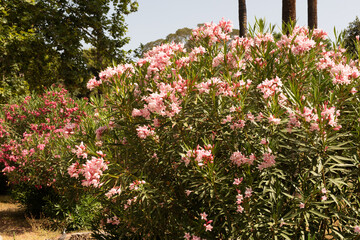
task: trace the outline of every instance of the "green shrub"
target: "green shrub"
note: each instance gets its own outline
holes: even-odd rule
[[[275,239],[304,239],[308,238],[323,239],[328,235],[337,238],[352,239],[359,235],[359,129],[359,62],[347,59],[343,49],[326,50],[326,33],[320,30],[311,31],[297,26],[289,34],[275,41],[271,33],[253,31],[251,37],[230,39],[231,23],[222,21],[218,24],[207,24],[193,31],[193,39],[197,45],[187,53],[181,44],[170,44],[157,47],[147,53],[135,65],[123,65],[107,69],[100,74],[101,80],[91,79],[88,84],[89,89],[100,87],[104,98],[92,98],[105,127],[97,129],[97,140],[76,146],[77,161],[70,166],[69,173],[82,184],[102,194],[102,218],[95,227],[95,235],[100,239]]]
[[[90,211],[85,215],[85,209],[90,207],[90,199],[94,199],[88,192],[76,187],[76,180],[69,177],[67,170],[69,163],[73,157],[70,146],[79,140],[91,137],[84,135],[93,120],[93,112],[86,99],[72,99],[68,91],[60,87],[53,87],[46,90],[44,94],[40,95],[34,93],[27,96],[15,98],[8,104],[3,105],[0,117],[0,161],[3,173],[5,173],[12,188],[12,194],[27,210],[30,214],[37,217],[41,215],[64,221],[67,229],[89,228],[92,220]],[[95,202],[90,208],[95,210]]]

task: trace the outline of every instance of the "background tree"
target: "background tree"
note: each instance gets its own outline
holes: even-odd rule
[[[310,29],[316,29],[318,27],[317,12],[317,0],[308,0],[308,25]]]
[[[288,32],[288,28],[289,24],[292,24],[296,22],[296,0],[282,0],[282,16],[283,32]]]
[[[3,55],[2,62],[14,62],[18,67],[17,74],[22,75],[29,85],[30,90],[39,90],[56,82],[62,82],[70,90],[75,93],[81,93],[83,86],[93,72],[98,72],[103,68],[107,67],[110,61],[122,62],[126,53],[121,48],[130,40],[124,36],[127,30],[124,16],[136,11],[138,6],[137,1],[133,0],[76,0],[71,1],[57,0],[14,0],[2,3],[2,13],[1,18],[6,28],[12,29],[16,27],[20,33],[31,32],[31,38],[20,42],[16,41],[9,45],[8,41],[2,44],[0,48],[7,52],[12,52],[12,55]],[[85,54],[83,52],[83,44],[89,44],[93,49]],[[7,76],[9,72],[1,71],[0,76]],[[91,58],[92,66],[88,66],[89,58]],[[93,68],[92,73],[89,68]]]
[[[356,36],[360,36],[360,21],[358,17],[356,17],[356,18],[353,22],[349,23],[349,24],[348,28],[344,31],[344,46],[349,54],[354,58],[358,59],[358,50],[359,42],[356,38]]]
[[[27,50],[32,43],[36,41],[34,30],[31,26],[27,26],[27,21],[29,17],[25,10],[27,5],[32,3],[29,3],[22,1],[13,1],[1,2],[0,7],[0,103],[4,103],[10,98],[8,97],[25,93],[29,90],[21,70],[24,64],[29,62],[26,54]],[[15,8],[24,12],[23,14],[12,16],[11,17],[8,11]],[[16,25],[8,24],[9,22],[14,20],[18,23]]]
[[[247,13],[246,4],[246,0],[239,0],[238,2],[239,4],[238,8],[239,14],[239,30],[240,28],[239,36],[241,37],[245,37],[247,33]]]

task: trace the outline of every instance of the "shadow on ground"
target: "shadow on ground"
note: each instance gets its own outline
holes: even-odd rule
[[[3,235],[7,235],[9,236],[22,234],[26,232],[31,231],[32,228],[26,219],[24,215],[24,210],[17,204],[16,204],[9,202],[0,201],[0,234]],[[0,198],[1,201],[3,199],[1,198]]]

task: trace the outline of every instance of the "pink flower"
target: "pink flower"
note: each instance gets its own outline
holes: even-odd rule
[[[185,190],[185,194],[188,196],[194,191],[189,190]]]
[[[275,160],[276,156],[275,156],[270,153],[264,153],[263,156],[263,162],[258,166],[259,170],[263,170],[264,168],[268,168],[274,165],[275,165]]]
[[[247,164],[251,165],[253,161],[245,156],[241,152],[237,151],[238,152],[234,152],[230,158],[231,161],[238,166],[241,166],[243,164]]]
[[[239,206],[243,201],[244,197],[241,193],[239,189],[238,191],[237,189],[238,193],[236,197],[237,201],[236,202]]]
[[[280,78],[276,77],[277,78],[269,80],[267,79],[262,82],[262,83],[257,86],[258,90],[259,88],[263,94],[264,99],[266,99],[270,97],[275,95],[275,93],[281,93],[282,82]]]
[[[235,129],[237,129],[244,128],[245,124],[245,121],[243,120],[238,120],[238,121],[234,123],[231,125],[230,124],[230,128],[234,130]]]
[[[238,185],[241,184],[241,183],[243,180],[242,176],[239,180],[239,178],[234,178],[234,182],[233,183],[234,185]]]
[[[251,113],[249,113],[246,115],[248,120],[253,121],[255,120],[255,118],[253,114]]]
[[[207,220],[207,216],[209,216],[204,212],[200,214],[201,218],[202,219]]]
[[[115,225],[119,225],[120,224],[120,220],[115,216],[112,218],[107,218],[107,223],[110,224]]]
[[[45,144],[40,144],[36,147],[39,148],[37,149],[44,150],[45,146]]]
[[[327,196],[325,195],[324,194],[321,198],[321,201],[326,201],[327,200]]]
[[[156,118],[153,120],[153,124],[155,128],[161,127],[160,126],[160,120]]]
[[[116,195],[120,195],[121,193],[121,188],[119,187],[115,187],[111,189],[104,195],[110,199],[112,196],[118,194]]]
[[[225,119],[222,119],[221,124],[226,124],[228,122],[232,122],[230,121],[234,118],[230,115],[227,115]]]
[[[357,92],[356,88],[353,87],[350,92],[353,94],[357,93]]]
[[[253,192],[251,188],[246,188],[245,194],[245,198],[250,198],[252,194],[252,192]]]
[[[63,131],[65,135],[69,135],[74,134],[74,131],[76,127],[76,124],[70,123],[69,123],[65,125],[63,129]]]
[[[86,178],[82,181],[82,185],[85,186],[89,186],[93,185],[95,187],[99,187],[103,184],[100,183],[100,177],[102,176],[103,172],[104,171],[108,169],[108,167],[103,158],[99,157],[101,158],[92,157],[91,161],[90,159],[85,162],[87,163],[82,165],[82,169],[78,171]]]
[[[357,226],[354,226],[354,232],[360,234],[360,226],[359,225],[355,225]]]
[[[79,146],[75,145],[75,148],[77,149],[72,149],[72,152],[75,153],[76,153],[77,157],[77,158],[81,158],[85,159],[87,158],[86,147],[83,143],[82,141],[81,144]]]
[[[268,143],[266,139],[264,138],[262,138],[260,142],[261,144],[266,145]]]
[[[212,231],[213,227],[212,225],[211,227],[212,220],[208,221],[206,221],[208,222],[204,224],[205,228],[205,231]]]
[[[299,205],[300,210],[301,209],[305,208],[305,204],[301,202]]]
[[[149,135],[150,136],[156,135],[155,134],[154,130],[148,128],[150,127],[147,126],[140,126],[136,129],[138,137],[142,139],[146,139]]]
[[[321,191],[323,194],[326,194],[327,192],[326,188],[322,188]]]
[[[87,84],[87,88],[90,90],[91,90],[101,85],[102,83],[101,78],[98,82],[95,77],[91,79],[90,79]]]
[[[189,240],[190,240],[191,236],[190,233],[186,232],[184,236],[184,239]]]
[[[75,162],[77,163],[73,163],[68,169],[68,173],[70,176],[71,177],[78,178],[79,176],[79,170],[77,169],[79,165],[79,163]]]
[[[275,118],[271,113],[268,119],[269,123],[273,123],[275,125],[279,125],[281,121],[281,119],[279,118]]]
[[[133,181],[129,186],[129,189],[132,190],[137,190],[139,189],[139,185],[147,183],[143,180],[138,181],[140,180],[138,180]]]
[[[239,206],[238,204],[237,209],[236,211],[240,213],[241,213],[245,210],[244,209],[240,204]]]
[[[95,132],[96,136],[96,139],[99,139],[97,140],[101,139],[101,138],[106,130],[107,130],[107,126],[101,126],[103,127],[99,127]]]

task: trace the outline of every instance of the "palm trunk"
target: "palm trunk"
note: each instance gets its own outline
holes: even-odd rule
[[[246,0],[239,0],[239,10],[238,8],[239,14],[239,30],[240,28],[239,35],[241,37],[245,37],[247,33],[247,13],[246,4]]]
[[[282,0],[282,17],[283,31],[286,31],[288,34],[287,26],[291,23],[295,23],[296,21],[296,0]]]
[[[317,0],[308,0],[308,25],[310,29],[314,29],[318,27],[317,14]]]

